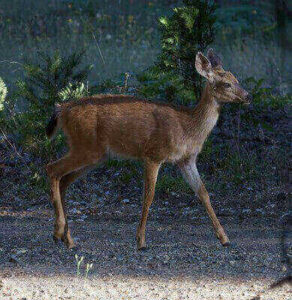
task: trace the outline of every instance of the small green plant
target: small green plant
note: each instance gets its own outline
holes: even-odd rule
[[[89,94],[89,93],[88,89],[82,81],[74,86],[72,83],[69,83],[65,88],[61,90],[58,94],[59,97],[62,102],[67,101],[71,99],[76,99],[80,98]]]
[[[80,268],[82,263],[84,259],[84,256],[81,256],[79,260],[79,258],[77,254],[76,253],[75,258],[77,266],[76,275],[79,276],[80,276]]]
[[[79,276],[80,276],[81,272],[80,271],[82,263],[84,259],[84,256],[81,256],[79,259],[79,257],[76,253],[75,257],[76,263],[76,275]],[[88,278],[89,271],[93,268],[93,263],[87,263],[86,266],[85,272],[84,274],[85,278]]]
[[[174,177],[168,174],[165,174],[158,178],[156,189],[158,192],[169,193],[172,191],[186,193],[192,193],[191,189],[181,176],[179,177]]]
[[[216,7],[212,1],[194,0],[183,0],[184,7],[173,8],[173,15],[169,17],[160,17],[161,45],[162,49],[160,55],[156,64],[138,77],[138,79],[142,85],[139,92],[145,96],[163,98],[170,102],[175,101],[180,103],[189,104],[200,97],[202,85],[202,79],[196,71],[195,64],[195,58],[198,51],[203,51],[213,42],[214,36],[214,26],[216,19],[214,15]]]
[[[88,278],[88,274],[91,269],[93,268],[93,263],[88,264],[88,262],[86,265],[85,278]]]
[[[133,174],[132,174],[129,172],[123,172],[120,177],[120,181],[124,184],[128,184],[130,183],[132,178],[133,178]]]
[[[117,77],[113,79],[107,79],[90,89],[95,94],[103,93],[118,94],[132,92],[137,88],[129,85],[130,77],[131,77],[129,73],[127,72],[126,72],[121,74]]]

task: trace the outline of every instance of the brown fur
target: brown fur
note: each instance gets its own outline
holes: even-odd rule
[[[196,168],[196,159],[207,137],[215,125],[219,116],[221,102],[231,102],[246,101],[247,92],[240,88],[237,79],[229,72],[225,72],[219,64],[218,56],[210,60],[216,63],[216,67],[212,67],[210,61],[199,52],[196,61],[197,71],[208,80],[201,99],[195,110],[166,104],[154,103],[125,95],[97,95],[64,104],[58,108],[56,115],[51,121],[50,132],[55,132],[57,127],[61,128],[67,137],[70,150],[65,157],[47,166],[48,175],[51,179],[52,201],[56,210],[55,238],[64,240],[70,248],[73,244],[68,228],[65,205],[65,196],[66,188],[77,178],[94,165],[103,161],[106,157],[114,155],[142,160],[145,165],[143,207],[141,221],[137,231],[138,249],[145,248],[145,229],[149,208],[153,200],[155,189],[155,185],[160,165],[165,162],[177,163],[180,167],[185,178],[190,184],[205,206],[214,226],[217,235],[223,244],[228,244],[229,241],[211,206],[208,194],[200,178]],[[226,82],[231,86],[226,88]],[[208,53],[209,57],[215,54]]]

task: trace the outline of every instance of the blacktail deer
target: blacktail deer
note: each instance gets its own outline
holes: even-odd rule
[[[226,102],[243,103],[249,104],[250,95],[239,84],[238,80],[229,72],[223,69],[221,60],[210,48],[206,58],[201,52],[197,52],[195,64],[197,72],[208,80],[198,104],[194,109],[150,102],[126,95],[99,95],[85,98],[56,106],[55,110],[46,129],[47,137],[52,138],[56,133],[57,129],[61,128],[67,138],[70,150],[68,154],[56,161],[47,165],[46,169],[51,182],[51,200],[55,210],[56,217],[54,231],[54,240],[62,239],[69,248],[75,246],[68,227],[66,212],[65,193],[69,185],[81,175],[106,159],[111,154],[121,157],[137,159],[144,162],[144,185],[142,214],[136,236],[138,249],[145,249],[145,229],[149,208],[153,200],[156,182],[160,166],[166,162],[176,163],[179,167],[184,178],[189,184],[204,205],[213,224],[216,234],[223,246],[227,246],[230,242],[211,205],[208,193],[200,178],[196,164],[197,157],[201,150],[205,140],[215,125],[219,116],[221,106]]]

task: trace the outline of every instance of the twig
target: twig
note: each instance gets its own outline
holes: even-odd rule
[[[239,156],[240,152],[239,146],[240,142],[240,133],[241,117],[240,110],[238,110],[237,115],[238,115],[237,122],[237,130],[236,143],[238,154]]]
[[[6,63],[4,62],[8,63],[13,64],[18,64],[22,66],[23,66],[23,64],[16,61],[15,61],[4,60],[0,61],[0,63]]]
[[[128,80],[130,76],[130,75],[127,71],[125,74],[125,78],[124,87],[123,88],[124,92],[126,92],[128,88]]]
[[[93,31],[92,30],[92,34],[95,41],[100,55],[104,66],[105,66],[105,61],[100,48],[97,40]]]
[[[27,164],[25,160],[22,155],[18,152],[15,146],[15,145],[12,144],[9,140],[7,136],[4,131],[0,128],[2,134],[4,138],[7,143],[12,149],[16,154],[17,156],[21,158],[21,159],[24,163],[28,171],[29,170],[30,172],[30,169]]]

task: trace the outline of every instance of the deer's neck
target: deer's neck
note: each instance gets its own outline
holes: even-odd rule
[[[192,125],[192,133],[195,139],[199,144],[203,144],[205,140],[208,136],[216,124],[220,113],[220,106],[214,97],[211,93],[211,88],[209,84],[207,84],[204,90],[200,101],[196,107],[193,112]]]

